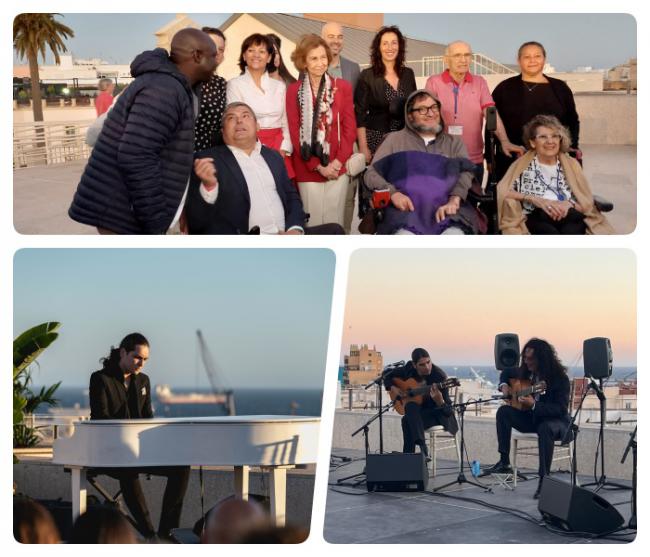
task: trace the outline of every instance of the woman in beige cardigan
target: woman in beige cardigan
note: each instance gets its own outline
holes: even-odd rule
[[[555,116],[538,115],[525,125],[523,133],[524,144],[531,150],[512,164],[497,188],[499,227],[503,234],[613,234],[614,230],[603,215],[596,209],[589,185],[580,165],[576,160],[567,155],[571,142],[568,131]]]

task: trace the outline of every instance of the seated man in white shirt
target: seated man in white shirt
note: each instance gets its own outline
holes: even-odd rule
[[[190,234],[246,234],[254,230],[264,234],[343,234],[343,229],[335,223],[308,228],[304,225],[309,216],[304,213],[299,193],[289,179],[282,157],[278,152],[261,144],[257,138],[258,125],[255,114],[247,104],[235,101],[227,106],[222,119],[222,134],[225,145],[220,145],[196,154],[185,210],[187,229]]]

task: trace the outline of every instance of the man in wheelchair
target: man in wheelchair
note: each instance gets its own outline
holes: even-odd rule
[[[467,151],[461,138],[445,133],[438,99],[426,90],[418,90],[410,95],[405,106],[406,127],[387,136],[377,151],[364,177],[365,186],[372,192],[385,191],[385,214],[376,231],[381,234],[475,234],[484,231],[484,222],[477,211],[467,200],[468,193],[472,185],[474,165],[468,158]]]

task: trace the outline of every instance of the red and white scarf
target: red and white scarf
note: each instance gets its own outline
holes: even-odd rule
[[[298,90],[298,101],[301,115],[300,124],[300,153],[303,160],[307,161],[313,156],[317,156],[324,167],[330,163],[330,145],[328,139],[333,119],[332,106],[336,89],[334,80],[326,73],[322,76],[317,95],[313,93],[308,73],[304,72],[302,82]]]

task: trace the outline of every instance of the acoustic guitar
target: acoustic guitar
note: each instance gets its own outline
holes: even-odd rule
[[[446,389],[451,387],[460,386],[459,380],[455,377],[450,377],[443,381],[429,385],[414,378],[405,379],[393,378],[392,384],[400,389],[399,396],[389,390],[391,399],[394,403],[394,408],[399,415],[404,415],[405,411],[404,407],[408,402],[414,402],[420,406],[429,395],[430,388],[435,385],[440,390]]]
[[[523,404],[519,401],[519,397],[525,397],[545,392],[547,387],[545,381],[541,381],[537,383],[533,384],[529,380],[523,379],[515,379],[511,378],[509,381],[511,391],[510,395],[504,396],[504,402],[516,409],[521,410],[526,410]]]

